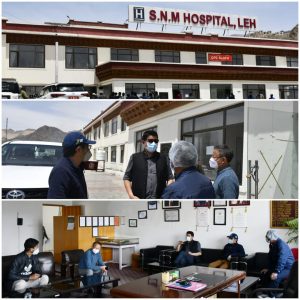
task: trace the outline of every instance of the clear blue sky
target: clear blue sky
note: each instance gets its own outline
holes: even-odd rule
[[[128,17],[128,4],[136,4],[136,2],[47,2],[41,1],[39,2],[8,2],[2,3],[2,16],[7,17],[10,21],[32,23],[57,22],[67,23],[67,16],[73,19],[88,21],[97,21],[117,23],[124,23]],[[258,29],[266,31],[270,30],[273,31],[288,30],[295,26],[298,22],[298,4],[296,1],[292,2],[220,2],[173,2],[175,1],[167,2],[143,2],[139,2],[140,5],[183,9],[204,12],[212,12],[228,14],[234,14],[252,17],[256,17],[258,21]],[[174,27],[169,26],[166,31],[174,31]],[[143,30],[150,30],[145,24]],[[160,31],[161,27],[156,26],[156,30]],[[130,28],[136,28],[133,23]]]
[[[77,130],[81,129],[110,105],[114,102],[112,101],[87,101],[89,100],[81,101],[40,101],[20,101],[16,102],[2,101],[2,129],[5,129],[6,118],[8,118],[8,128],[15,130],[36,129],[44,125],[56,127],[64,131]]]

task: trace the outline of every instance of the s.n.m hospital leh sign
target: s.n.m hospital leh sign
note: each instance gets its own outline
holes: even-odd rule
[[[129,22],[141,22],[154,24],[167,25],[165,24],[199,27],[210,27],[218,29],[247,30],[255,31],[257,27],[257,22],[256,18],[238,16],[234,15],[226,15],[214,13],[207,13],[173,9],[168,9],[152,7],[139,6],[133,5],[129,5]]]

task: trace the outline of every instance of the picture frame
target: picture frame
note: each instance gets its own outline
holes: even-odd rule
[[[168,210],[164,210],[164,221],[167,222],[179,222],[180,220],[180,210],[178,209],[166,209]]]
[[[157,201],[148,201],[148,210],[157,210]]]
[[[98,226],[102,226],[100,227],[104,226],[104,217],[100,216],[99,218],[98,216]]]
[[[141,210],[143,211],[138,211],[138,219],[147,219],[147,210]]]
[[[92,227],[92,217],[88,216],[86,218],[86,227]]]
[[[109,226],[109,216],[105,216],[104,219],[104,226]]]
[[[205,200],[195,200],[193,204],[194,204],[194,207],[206,207],[210,208],[211,206],[211,201]]]
[[[234,200],[232,201],[233,200],[229,201],[229,206],[250,206],[250,200]]]
[[[98,227],[92,227],[92,237],[98,237],[99,236]]]
[[[129,227],[137,227],[137,219],[129,219]]]
[[[216,200],[214,201],[213,202],[213,207],[216,207],[227,206],[227,201],[225,200],[226,201],[222,200]]]
[[[86,227],[86,217],[84,216],[80,216],[79,219],[79,226],[82,227]]]
[[[214,208],[214,212],[213,216],[214,216],[213,220],[213,224],[216,225],[226,225],[226,208]]]
[[[112,216],[110,216],[109,219],[109,226],[115,226],[115,218]]]
[[[181,207],[181,202],[177,200],[163,200],[162,203],[162,209],[172,209],[176,208],[180,209]]]
[[[92,225],[93,227],[97,227],[98,225],[98,217],[92,217]]]

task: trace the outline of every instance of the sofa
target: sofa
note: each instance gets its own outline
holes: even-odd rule
[[[42,271],[42,274],[45,274],[49,276],[49,281],[50,283],[57,282],[65,280],[65,279],[60,276],[57,275],[55,269],[55,264],[54,257],[52,253],[53,252],[40,252],[38,255],[38,260],[40,264],[40,267]],[[7,256],[2,256],[2,299],[3,297],[7,297],[10,295],[11,291],[11,286],[9,281],[8,280],[8,276],[10,268],[14,260],[16,255],[11,255]]]
[[[84,254],[84,250],[80,249],[76,249],[72,250],[66,250],[61,252],[61,259],[62,257],[61,264],[61,276],[64,277],[68,277],[66,276],[73,278],[79,275],[78,270],[80,259],[83,254]]]

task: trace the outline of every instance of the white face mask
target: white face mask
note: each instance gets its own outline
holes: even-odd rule
[[[34,250],[32,254],[35,255],[39,254],[39,248],[38,248]]]
[[[92,154],[90,150],[85,154],[83,161],[89,161],[89,160],[92,156]]]
[[[228,239],[228,243],[231,244],[233,244],[234,243],[232,239]]]
[[[189,243],[192,239],[190,236],[187,236],[186,239]]]
[[[100,252],[100,250],[98,249],[94,249],[92,250],[94,254],[96,254]]]
[[[147,144],[146,148],[148,152],[153,153],[156,151],[158,146],[157,143],[154,142],[152,143],[147,142]]]
[[[209,161],[209,164],[211,168],[216,169],[218,168],[218,165],[216,160],[212,157],[211,157]]]

